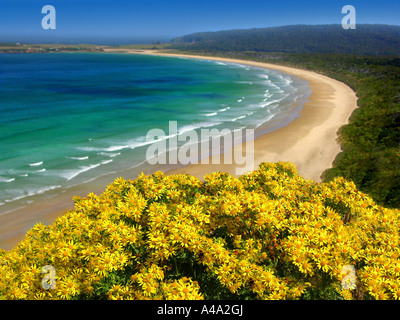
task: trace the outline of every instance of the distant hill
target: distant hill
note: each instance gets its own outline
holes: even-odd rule
[[[342,53],[359,54],[382,55],[400,54],[400,26],[358,24],[355,30],[352,29],[344,30],[341,25],[297,25],[276,27],[248,29],[195,33],[172,39],[171,43],[174,48],[189,50],[228,51],[284,52],[289,53]]]

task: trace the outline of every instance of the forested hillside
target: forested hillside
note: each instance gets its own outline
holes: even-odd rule
[[[188,50],[227,51],[283,52],[290,53],[340,53],[363,54],[383,55],[400,53],[400,26],[378,25],[364,25],[358,24],[355,30],[350,29],[346,30],[340,25],[299,25],[276,27],[239,30],[233,30],[214,32],[206,32],[196,33],[172,39],[171,43],[174,48]]]

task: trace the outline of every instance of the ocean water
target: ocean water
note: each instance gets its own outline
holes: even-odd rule
[[[130,169],[140,172],[141,168],[146,165],[146,151],[149,146],[146,135],[150,129],[162,129],[168,135],[169,121],[177,121],[178,135],[188,131],[209,128],[237,130],[247,128],[256,129],[263,133],[274,130],[298,117],[298,113],[311,91],[307,82],[280,72],[239,64],[194,59],[101,53],[57,53],[53,54],[1,54],[0,59],[0,215],[49,195],[55,196],[74,186],[94,181],[105,175],[113,174],[117,177],[120,172]]]

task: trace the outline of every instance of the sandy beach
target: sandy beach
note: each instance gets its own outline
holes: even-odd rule
[[[296,165],[300,175],[317,182],[321,181],[321,175],[326,169],[331,167],[333,161],[340,150],[340,146],[337,140],[337,133],[340,127],[348,123],[348,119],[357,107],[357,96],[346,84],[317,73],[284,66],[234,59],[161,53],[152,51],[134,50],[108,49],[107,52],[117,52],[131,54],[146,54],[214,60],[245,64],[269,69],[278,70],[305,80],[309,82],[312,92],[307,101],[300,112],[300,116],[288,125],[270,133],[257,137],[254,141],[254,164],[241,168],[243,173],[257,168],[260,163],[265,162],[291,161]],[[0,249],[9,250],[22,240],[26,231],[36,223],[50,224],[59,216],[69,209],[71,209],[72,197],[68,203],[48,202],[46,210],[38,210],[33,206],[14,213],[0,216]],[[187,173],[202,179],[207,172],[222,171],[235,174],[237,166],[233,164],[224,164],[223,155],[219,164],[193,164],[166,172],[170,174]],[[93,192],[98,190],[88,190],[86,194]],[[242,150],[246,150],[245,145],[241,145]],[[137,177],[125,177],[133,180]],[[41,211],[40,215],[33,213]]]

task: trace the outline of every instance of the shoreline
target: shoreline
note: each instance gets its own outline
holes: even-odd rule
[[[337,132],[339,128],[346,124],[352,113],[357,107],[357,98],[355,92],[343,83],[323,75],[314,72],[283,66],[265,63],[236,59],[180,54],[161,53],[150,50],[108,49],[104,52],[116,53],[139,54],[210,60],[236,63],[281,71],[307,81],[312,91],[300,112],[300,116],[287,125],[276,130],[259,136],[254,139],[254,164],[249,167],[241,167],[242,173],[252,170],[256,170],[261,162],[291,161],[295,164],[300,175],[316,182],[321,182],[320,177],[325,170],[332,167],[332,163],[341,149],[337,139]],[[45,208],[39,208],[40,204],[29,206],[29,215],[26,207],[13,213],[13,220],[7,219],[8,214],[0,215],[0,249],[10,250],[22,240],[25,234],[35,223],[52,224],[56,218],[73,208],[72,196],[68,203],[49,200]],[[235,176],[237,165],[233,164],[223,164],[224,155],[221,153],[221,164],[212,164],[211,158],[208,164],[191,164],[166,171],[165,175],[180,174],[189,174],[201,179],[208,173],[215,171],[223,171]],[[106,188],[105,184],[102,190],[89,190],[83,194],[73,194],[83,196],[91,192],[101,192]],[[246,142],[239,146],[246,151]],[[136,177],[125,176],[126,179],[135,179]],[[155,172],[161,168],[154,167]]]

